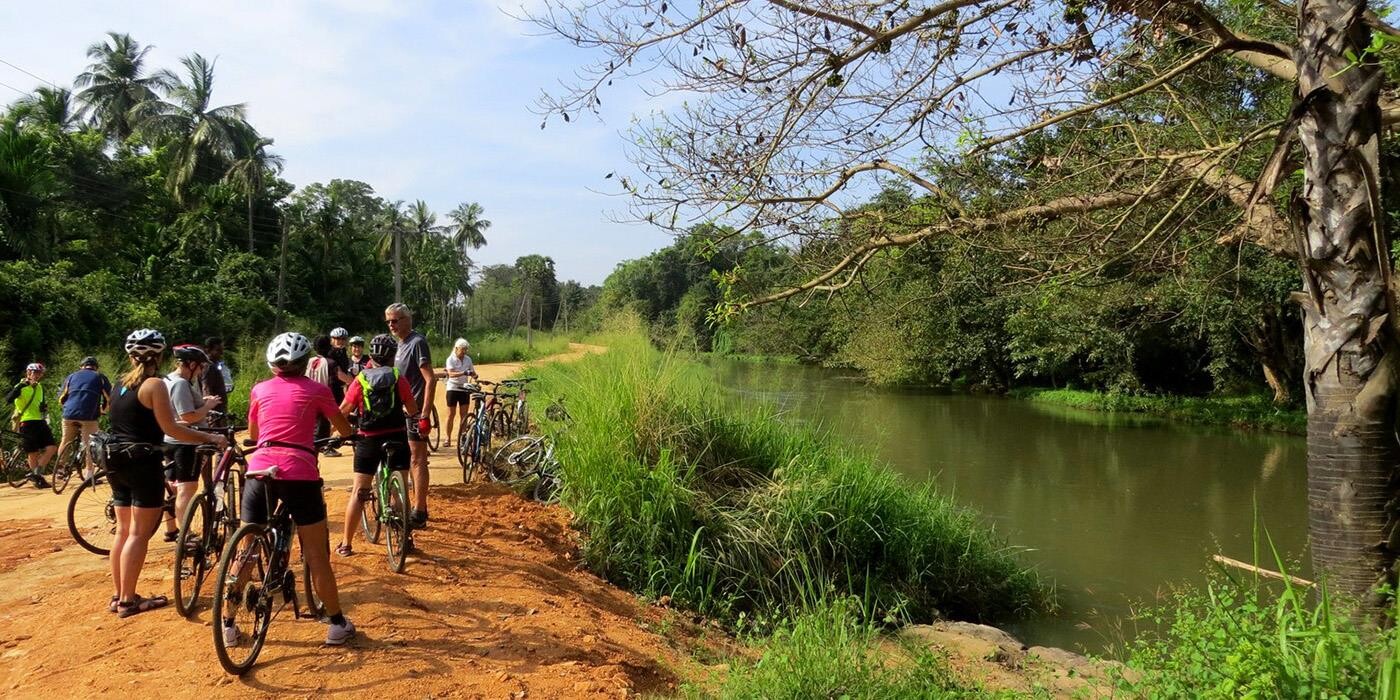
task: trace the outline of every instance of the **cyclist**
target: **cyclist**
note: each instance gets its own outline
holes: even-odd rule
[[[199,346],[184,344],[173,348],[176,369],[167,375],[166,382],[171,404],[180,422],[195,429],[208,427],[205,418],[220,402],[219,396],[200,395],[199,378],[204,375],[210,363],[209,357]],[[167,455],[171,458],[167,478],[175,487],[176,494],[174,523],[183,523],[185,511],[197,491],[202,471],[208,473],[208,459],[200,460],[196,446],[204,440],[191,442],[167,436],[165,440]],[[174,530],[166,532],[166,541],[173,542],[179,537]]]
[[[454,423],[459,405],[464,424],[467,415],[471,413],[471,380],[477,376],[473,363],[469,355],[470,344],[465,338],[458,338],[454,344],[453,352],[446,359],[446,372],[447,376],[446,397],[448,412],[446,424],[446,447],[451,447]]]
[[[343,614],[329,557],[327,513],[314,443],[316,418],[327,418],[341,437],[351,436],[351,428],[331,397],[329,388],[305,376],[312,347],[303,335],[289,332],[276,336],[267,347],[266,359],[275,376],[254,386],[249,396],[248,435],[261,448],[248,456],[248,475],[275,470],[273,482],[250,478],[245,486],[240,517],[244,523],[267,523],[274,500],[284,504],[295,526],[316,592],[331,620],[325,643],[341,646],[355,633],[355,627]],[[224,619],[222,632],[227,646],[237,646],[239,633],[231,619]],[[249,573],[240,571],[240,580]]]
[[[369,358],[364,352],[365,340],[360,336],[352,336],[349,341],[349,374],[353,376],[364,370],[368,362]]]
[[[209,363],[201,378],[201,382],[205,393],[219,398],[219,402],[212,409],[222,414],[227,412],[227,398],[232,389],[232,380],[231,373],[223,361],[224,347],[222,338],[216,336],[205,339],[204,349],[209,359]]]
[[[413,492],[411,496],[414,506],[410,516],[410,524],[414,527],[424,527],[428,520],[427,502],[429,479],[427,438],[430,427],[430,413],[435,398],[436,380],[427,339],[420,333],[414,330],[411,310],[401,302],[386,307],[385,319],[390,331],[397,339],[399,344],[394,364],[402,376],[408,380],[419,408],[418,420],[410,422],[408,433],[411,456]]]
[[[159,375],[160,359],[166,345],[163,335],[154,329],[132,331],[124,345],[132,367],[119,381],[109,412],[111,431],[119,448],[107,453],[107,477],[111,486],[117,526],[110,556],[112,578],[116,592],[108,609],[125,617],[165,606],[169,602],[165,596],[140,597],[135,590],[147,552],[149,540],[155,533],[162,513],[166,492],[162,471],[161,446],[166,436],[193,443],[213,444],[221,449],[226,443],[225,436],[200,432],[183,426],[176,421],[168,390]]]
[[[80,445],[86,445],[92,434],[97,430],[99,417],[107,412],[112,388],[109,378],[100,372],[97,358],[90,356],[83,359],[79,369],[65,378],[59,400],[62,407],[62,430],[59,452],[61,453],[75,439],[80,440]],[[84,477],[91,475],[92,464],[86,449],[80,449],[85,459]]]
[[[330,363],[330,372],[331,386],[334,398],[338,403],[343,400],[346,387],[354,379],[351,375],[351,365],[347,346],[349,335],[344,327],[336,327],[329,334],[330,348],[326,356]]]
[[[352,545],[364,503],[371,495],[372,482],[384,455],[385,442],[392,442],[394,447],[388,456],[392,461],[389,468],[402,471],[409,468],[409,450],[405,417],[418,414],[418,408],[409,384],[393,364],[399,343],[390,335],[382,334],[371,339],[370,354],[373,365],[360,372],[350,385],[340,409],[344,415],[359,414],[358,434],[366,438],[355,445],[354,470],[354,489],[347,503],[342,540],[335,550],[342,556],[352,556]]]
[[[26,365],[25,376],[7,393],[6,400],[13,403],[13,417],[18,423],[18,429],[31,473],[29,478],[37,488],[49,488],[41,473],[52,459],[57,450],[50,426],[47,421],[47,407],[45,391],[41,381],[45,373],[45,366],[37,362]]]

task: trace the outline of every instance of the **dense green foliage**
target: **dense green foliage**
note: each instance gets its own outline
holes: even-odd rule
[[[248,123],[244,105],[216,105],[214,62],[195,53],[183,59],[179,75],[146,64],[148,48],[126,35],[113,33],[89,49],[91,67],[75,79],[76,91],[44,87],[0,110],[0,374],[36,359],[55,365],[54,351],[66,342],[87,348],[116,349],[127,332],[136,327],[157,327],[173,342],[200,342],[208,335],[225,336],[233,346],[260,345],[280,325],[306,331],[374,323],[395,295],[393,259],[397,239],[402,267],[402,299],[416,310],[418,328],[441,342],[472,329],[492,328],[469,317],[471,251],[485,244],[490,225],[480,204],[463,203],[442,220],[423,202],[386,201],[367,183],[337,179],[296,189],[278,176],[283,160],[269,149],[274,143]],[[525,293],[553,298],[553,306],[536,305],[549,328],[562,295],[581,312],[590,299],[577,283],[555,283],[552,264],[529,266],[547,258],[527,256],[519,261],[533,272],[528,289],[515,288],[499,303],[514,310]],[[279,324],[279,263],[285,263],[284,320]],[[288,254],[282,260],[283,230]]]
[[[541,367],[537,401],[564,401],[573,422],[550,426],[558,434],[565,502],[585,536],[584,556],[591,568],[615,583],[649,596],[669,596],[681,605],[728,620],[765,619],[779,611],[822,598],[828,589],[856,597],[878,618],[929,620],[938,614],[979,620],[1010,617],[1054,607],[1049,592],[1033,571],[1026,570],[986,523],[929,485],[913,487],[876,461],[821,434],[784,425],[766,405],[737,410],[720,396],[704,368],[681,357],[652,350],[636,332],[607,337],[608,353],[572,363]]]
[[[1168,419],[1180,422],[1207,425],[1227,425],[1241,428],[1260,429],[1304,435],[1307,428],[1306,412],[1300,407],[1280,406],[1261,395],[1237,397],[1192,397],[1103,393],[1064,389],[1027,389],[1014,392],[1016,396],[1037,402],[1085,410],[1140,414]]]

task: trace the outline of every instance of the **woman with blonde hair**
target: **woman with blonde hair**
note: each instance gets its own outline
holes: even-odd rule
[[[465,338],[458,338],[446,361],[447,386],[446,397],[448,412],[446,427],[447,442],[445,447],[451,447],[455,419],[460,409],[463,424],[471,413],[471,397],[472,379],[477,376],[471,359],[468,354],[471,345]]]
[[[224,435],[201,432],[182,426],[176,420],[160,368],[161,358],[167,344],[161,332],[150,329],[133,331],[126,339],[125,350],[130,359],[131,369],[122,376],[112,398],[109,416],[114,442],[107,450],[107,473],[116,514],[117,528],[110,555],[111,570],[115,592],[108,609],[123,618],[167,605],[168,599],[164,595],[144,598],[135,591],[150,541],[160,522],[166,493],[162,460],[162,445],[167,435],[182,442],[226,446]]]

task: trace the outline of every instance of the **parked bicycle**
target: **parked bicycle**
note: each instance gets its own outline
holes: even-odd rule
[[[174,600],[177,611],[186,618],[194,611],[203,582],[217,563],[225,543],[238,527],[240,501],[247,465],[245,457],[234,436],[244,427],[227,425],[209,431],[224,434],[228,441],[202,488],[191,501],[186,511],[176,542],[174,561]],[[214,455],[215,447],[201,445],[196,450],[202,455]]]
[[[477,467],[484,464],[488,457],[493,434],[504,435],[507,431],[505,424],[509,419],[501,410],[501,401],[515,399],[515,393],[502,391],[496,383],[481,379],[478,386],[469,389],[475,410],[464,417],[458,439],[457,452],[459,463],[463,470],[463,482],[469,484]],[[497,386],[493,391],[484,391],[480,385]]]
[[[538,379],[534,377],[504,379],[499,386],[515,391],[514,401],[505,404],[502,409],[507,417],[503,423],[506,429],[505,433],[497,433],[503,436],[528,434],[530,427],[530,418],[528,402],[528,385]]]
[[[80,483],[70,497],[66,515],[68,529],[75,542],[90,552],[102,556],[108,556],[117,528],[116,512],[113,497],[106,470],[99,469]],[[173,487],[167,483],[165,500],[162,508],[165,518],[173,518],[175,495]]]
[[[19,434],[8,430],[2,430],[0,434],[0,476],[14,488],[18,488],[29,482],[29,467],[26,454],[23,448]]]
[[[55,494],[60,494],[65,490],[74,474],[82,471],[86,461],[86,442],[80,437],[76,437],[68,443],[58,452],[53,461],[53,468],[50,477],[51,488]]]
[[[308,562],[303,552],[301,583],[307,605],[304,613],[297,592],[298,584],[291,565],[291,549],[295,534],[295,527],[284,503],[279,502],[266,524],[247,523],[240,526],[224,547],[217,571],[213,603],[213,630],[216,652],[222,667],[230,674],[242,675],[251,669],[264,645],[272,620],[290,603],[295,619],[322,619],[325,615],[324,606],[315,594]],[[276,486],[276,469],[266,472],[246,474],[246,478],[266,480],[269,505]],[[221,620],[232,620],[240,633],[237,646],[226,645]],[[356,438],[332,438],[315,440],[315,448],[336,447]],[[246,455],[257,450],[255,444],[245,440]]]
[[[391,451],[398,450],[398,444],[392,441],[386,441],[383,446],[381,459],[376,471],[370,496],[362,505],[361,525],[369,542],[378,544],[383,533],[389,569],[396,573],[402,572],[411,542],[411,531],[409,524],[408,486],[405,472],[391,469]]]
[[[552,502],[558,497],[560,465],[554,454],[555,444],[545,436],[524,435],[506,442],[496,453],[485,473],[493,481],[505,483],[520,492],[529,492],[536,501]]]

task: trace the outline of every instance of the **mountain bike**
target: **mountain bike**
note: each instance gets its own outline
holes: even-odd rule
[[[521,492],[529,491],[534,499],[543,502],[551,502],[557,498],[560,482],[559,477],[560,465],[554,454],[554,443],[546,437],[525,435],[515,438],[502,445],[485,471],[489,479],[504,483]]]
[[[528,433],[530,428],[530,418],[527,400],[527,388],[530,383],[538,380],[534,377],[526,377],[503,380],[500,386],[516,390],[515,400],[504,408],[507,418],[505,422],[511,435],[523,435]]]
[[[66,488],[75,472],[81,471],[86,461],[84,452],[86,443],[80,436],[67,443],[55,456],[50,481],[52,489],[55,494],[61,494]]]
[[[177,612],[187,617],[194,611],[203,582],[217,562],[227,540],[239,526],[240,495],[243,489],[246,459],[234,436],[243,427],[227,426],[207,431],[224,434],[228,442],[199,493],[191,500],[183,519],[175,545],[174,570],[174,600]],[[216,452],[215,447],[202,445],[196,448],[202,459]]]
[[[408,491],[405,472],[390,469],[392,452],[399,449],[398,443],[386,440],[383,444],[383,456],[378,465],[369,499],[362,503],[361,524],[369,542],[378,544],[381,533],[385,534],[386,553],[389,569],[396,573],[402,572],[405,565],[407,551],[411,541],[411,531],[409,525]]]
[[[117,528],[117,521],[113,495],[106,470],[98,470],[90,477],[84,479],[72,493],[67,509],[67,524],[70,534],[78,544],[87,550],[100,556],[107,556]],[[172,487],[166,483],[166,497],[162,510],[167,513],[173,513],[175,493]]]
[[[0,478],[8,482],[13,488],[18,488],[28,482],[30,473],[27,458],[27,454],[23,449],[22,440],[19,434],[8,430],[0,431]]]
[[[295,527],[284,503],[279,502],[266,524],[247,523],[238,528],[226,544],[219,561],[213,597],[213,633],[216,652],[222,667],[228,673],[241,676],[251,669],[264,645],[272,620],[290,603],[295,619],[322,619],[325,613],[323,604],[315,595],[309,565],[303,551],[302,560],[302,581],[307,607],[304,613],[297,592],[297,581],[291,565],[291,550]],[[277,485],[275,467],[265,472],[247,473],[245,478],[263,480],[268,486],[265,492],[269,505]],[[232,619],[239,630],[239,646],[230,647],[225,643],[222,621]],[[335,447],[352,440],[332,437],[314,441],[315,448]],[[247,455],[257,450],[256,445],[245,441]]]
[[[430,410],[430,429],[429,433],[426,437],[431,451],[437,451],[441,444],[441,433],[438,412],[434,405]]]
[[[488,455],[493,434],[504,435],[507,418],[500,409],[500,400],[504,398],[514,398],[515,394],[503,392],[498,388],[488,393],[478,386],[467,388],[475,405],[475,411],[464,416],[458,438],[457,453],[459,462],[463,470],[463,483],[469,483],[477,466],[483,465]],[[481,385],[494,385],[495,383],[485,380],[479,380]]]

